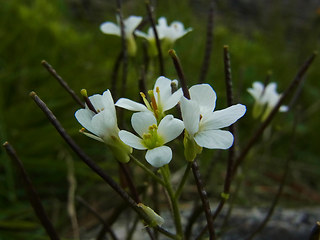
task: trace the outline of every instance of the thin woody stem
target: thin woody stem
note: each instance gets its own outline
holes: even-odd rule
[[[205,79],[207,75],[209,67],[212,51],[213,44],[213,40],[214,20],[214,1],[216,0],[211,0],[208,17],[207,28],[206,42],[204,58],[203,60],[202,67],[199,80],[199,83],[201,83],[205,82]]]
[[[211,215],[211,211],[209,202],[206,191],[205,192],[203,184],[202,182],[198,165],[198,164],[195,158],[191,166],[194,177],[197,187],[199,195],[200,196],[204,212],[206,217],[209,234],[209,239],[211,240],[215,239],[215,232]]]
[[[278,110],[291,91],[297,86],[299,85],[302,80],[302,78],[312,63],[315,58],[317,54],[315,51],[307,60],[300,69],[291,83],[282,95],[282,96],[276,105],[267,118],[261,125],[260,127],[252,137],[247,145],[237,158],[236,158],[232,169],[230,181],[233,179],[236,173],[237,169],[243,161],[245,157],[251,148],[262,134],[266,127],[267,127],[278,111]],[[222,210],[224,203],[227,200],[222,198],[222,200],[220,201],[216,210],[212,217],[214,220],[218,215],[218,213]],[[208,226],[204,227],[198,236],[199,239],[205,232]]]
[[[131,198],[125,190],[124,190],[106,173],[87,155],[83,151],[74,141],[67,133],[55,116],[42,100],[37,96],[35,92],[31,92],[30,95],[38,106],[44,113],[48,118],[51,123],[56,129],[61,136],[82,161],[98,175],[123,199],[147,224],[151,223],[151,220],[141,208],[137,206],[136,202]],[[160,232],[170,238],[175,239],[175,235],[158,226],[154,227]]]
[[[30,203],[31,204],[34,211],[40,221],[42,225],[45,229],[51,240],[60,240],[60,239],[57,233],[47,215],[45,211],[38,195],[29,176],[24,167],[22,162],[19,158],[14,148],[7,142],[6,141],[3,145],[7,153],[14,163],[19,171],[21,177],[22,177],[24,185],[28,195]]]
[[[151,7],[150,2],[149,0],[146,0],[146,7],[148,15],[155,38],[157,50],[158,52],[158,56],[160,72],[160,76],[162,76],[165,74],[164,71],[164,64],[163,59],[161,46],[159,36],[156,27],[154,19],[153,14]]]
[[[211,214],[210,205],[208,200],[206,190],[205,192],[204,187],[200,176],[200,172],[195,158],[191,166],[191,167],[197,187],[199,195],[201,199],[204,211],[206,216],[207,224],[209,232],[209,239],[215,239],[215,233],[212,219],[211,218]],[[190,100],[190,95],[186,82],[183,70],[179,59],[176,53],[172,48],[170,51],[169,49],[169,54],[172,58],[175,67],[182,87],[184,97],[185,97]]]
[[[184,97],[187,97],[185,98],[190,99],[190,96],[186,81],[184,73],[179,59],[175,51],[176,50],[171,49],[170,51],[169,49],[169,54],[171,57],[177,73],[179,78],[180,82],[183,92]]]
[[[220,201],[214,213],[212,218],[213,222],[222,210],[225,203],[228,199],[230,190],[232,175],[232,169],[234,160],[235,152],[235,140],[234,143],[229,149],[229,151],[226,175],[224,183],[224,192],[222,193]],[[233,103],[232,81],[231,70],[230,56],[229,52],[229,48],[228,46],[224,46],[224,52],[223,50],[224,60],[225,80],[226,84],[226,88],[227,102],[228,106],[231,106]],[[231,125],[228,130],[234,135],[235,133],[235,126]]]
[[[46,69],[59,83],[71,96],[75,101],[76,102],[83,108],[85,107],[83,103],[79,97],[76,94],[63,79],[56,71],[47,61],[43,60],[42,59],[41,63]]]
[[[271,122],[281,106],[284,102],[288,96],[293,90],[295,87],[299,86],[299,85],[302,80],[304,75],[314,60],[318,52],[314,52],[306,61],[299,70],[298,72],[290,84],[284,92],[278,102],[264,122],[262,123],[260,127],[255,133],[249,141],[245,148],[242,151],[235,161],[232,172],[232,178],[235,175],[238,168],[241,164],[245,158],[247,154],[254,144],[255,144],[266,128],[270,123]]]

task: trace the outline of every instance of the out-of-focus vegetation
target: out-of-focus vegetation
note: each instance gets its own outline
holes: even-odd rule
[[[121,47],[120,38],[102,34],[98,26],[104,21],[115,21],[116,1],[44,0],[21,1],[20,0],[1,1],[0,16],[0,87],[0,142],[8,140],[14,145],[31,177],[50,216],[63,236],[71,237],[66,208],[68,187],[66,158],[74,159],[76,176],[78,183],[77,193],[104,213],[116,203],[108,201],[116,197],[114,193],[106,194],[109,189],[81,162],[75,157],[28,95],[33,89],[47,103],[67,130],[85,150],[116,179],[118,174],[117,165],[103,145],[78,134],[80,126],[74,118],[74,112],[79,108],[68,95],[40,64],[43,59],[48,61],[76,92],[85,87],[90,94],[101,93],[110,87],[113,66]],[[274,72],[270,80],[278,83],[278,91],[282,91],[292,79],[304,60],[315,50],[319,50],[320,26],[320,5],[315,1],[236,1],[216,1],[215,13],[213,51],[209,72],[206,81],[212,85],[218,96],[218,109],[226,106],[222,54],[223,45],[229,45],[231,54],[233,82],[237,101],[247,105],[247,114],[239,123],[239,146],[244,145],[259,123],[251,118],[253,101],[246,91],[253,81],[264,81],[268,70]],[[318,139],[320,124],[318,113],[320,107],[319,60],[316,61],[308,73],[303,87],[296,102],[290,106],[295,113],[278,114],[272,127],[248,157],[243,169],[244,189],[238,200],[241,204],[264,204],[272,198],[288,152],[291,140],[290,134],[295,117],[298,121],[297,130],[286,195],[280,203],[285,206],[302,206],[319,202],[320,153]],[[46,239],[44,232],[36,219],[14,168],[2,149],[0,149],[0,239]],[[165,16],[169,21],[178,20],[194,30],[176,43],[175,48],[180,58],[190,85],[198,82],[204,52],[208,2],[203,0],[185,1],[160,0],[155,3],[156,17]],[[134,90],[127,92],[127,97],[138,99],[137,86],[139,74],[134,67],[143,61],[140,55],[129,67],[129,84]],[[134,15],[146,16],[144,1],[124,0],[123,12],[125,16]],[[224,151],[211,174],[212,181],[221,184],[226,162]],[[173,79],[177,77],[170,59],[166,58],[166,76]],[[83,218],[79,217],[81,226],[88,227],[92,221],[78,208]],[[221,186],[214,185],[210,195],[213,201],[219,196]],[[203,159],[211,158],[213,151],[205,151],[201,165],[209,164]],[[147,84],[150,88],[158,75],[154,74]],[[180,168],[185,163],[173,162],[173,168]],[[137,38],[138,48],[142,47],[142,40]]]

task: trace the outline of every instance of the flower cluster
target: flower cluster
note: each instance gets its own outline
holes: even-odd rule
[[[272,82],[265,86],[263,83],[256,81],[255,83],[254,81],[252,88],[248,88],[247,91],[251,94],[255,101],[254,107],[253,110],[253,118],[259,118],[260,116],[262,121],[266,119],[274,107],[275,107],[279,100],[281,96],[282,95],[276,92],[277,84],[273,82]],[[288,111],[288,106],[282,105],[279,110],[280,112],[284,112]]]
[[[146,150],[145,159],[152,167],[160,168],[170,163],[173,157],[172,149],[166,144],[174,140],[184,132],[184,154],[187,161],[193,161],[203,148],[216,149],[227,149],[231,147],[234,139],[232,133],[222,129],[234,123],[246,113],[246,107],[240,103],[221,110],[215,111],[216,99],[216,93],[209,84],[200,84],[192,86],[189,90],[191,99],[184,97],[182,89],[178,89],[178,81],[169,79],[161,75],[156,81],[153,89],[145,93],[140,92],[144,104],[125,98],[120,98],[115,104],[109,90],[100,95],[87,96],[86,92],[82,93],[86,102],[85,109],[80,109],[75,113],[75,117],[84,128],[80,132],[92,138],[105,143],[111,150],[120,162],[129,162],[133,148],[139,150]],[[143,19],[138,16],[130,16],[121,23],[119,17],[117,18],[118,24],[107,22],[101,24],[100,28],[102,32],[119,36],[123,34],[127,41],[128,51],[131,56],[135,55],[136,49],[134,34],[147,39],[151,48],[155,41],[153,29],[150,27],[147,34],[136,29]],[[160,17],[155,27],[162,45],[162,49],[171,48],[174,42],[192,30],[191,28],[185,29],[183,23],[174,21],[169,26],[165,17]],[[117,124],[116,107],[136,112],[131,116],[131,124],[136,135],[126,130],[120,130]],[[179,104],[182,118],[180,119],[167,112]]]
[[[153,90],[148,91],[149,101],[144,93],[141,93],[145,105],[125,98],[121,98],[114,104],[110,91],[108,90],[102,95],[94,95],[89,97],[85,109],[78,110],[75,115],[80,124],[90,132],[81,131],[85,134],[97,140],[105,142],[112,150],[119,161],[127,162],[131,153],[131,147],[140,150],[147,150],[145,157],[147,162],[153,166],[159,168],[169,163],[172,159],[172,149],[165,144],[177,138],[185,129],[184,143],[186,160],[191,161],[201,152],[202,147],[213,149],[226,149],[232,146],[233,142],[233,135],[228,131],[220,129],[232,124],[244,115],[246,111],[246,107],[240,104],[234,105],[221,111],[215,111],[216,94],[210,85],[206,84],[200,84],[192,86],[189,90],[191,99],[186,99],[182,94],[181,88],[173,92],[172,85],[177,84],[176,80],[171,80],[162,76],[157,79]],[[132,126],[137,135],[125,130],[118,130],[115,106],[127,109],[133,111],[137,112],[132,115],[131,122]],[[180,102],[182,121],[170,114],[166,115],[166,111],[174,107]]]
[[[136,29],[141,22],[143,17],[137,16],[131,16],[123,21],[124,37],[127,41],[128,53],[133,57],[136,53],[137,49],[134,37],[134,34],[147,40],[149,44],[149,52],[151,56],[157,55],[155,35],[151,26],[146,33]],[[167,51],[173,47],[174,42],[178,39],[182,37],[189,32],[192,31],[192,28],[185,29],[183,24],[179,21],[175,21],[168,25],[165,17],[160,17],[158,20],[158,25],[156,25],[156,29],[158,36],[159,40],[162,40],[162,50]],[[100,29],[103,33],[112,35],[121,36],[121,30],[119,17],[117,15],[117,20],[118,24],[113,23],[108,21],[101,24]]]

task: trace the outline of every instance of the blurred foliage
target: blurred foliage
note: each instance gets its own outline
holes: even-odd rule
[[[79,108],[68,95],[40,64],[43,59],[49,62],[77,93],[82,87],[87,89],[89,94],[100,93],[111,86],[111,76],[116,58],[120,51],[121,43],[119,38],[102,34],[98,26],[104,21],[115,21],[116,1],[61,0],[53,1],[45,0],[1,1],[0,16],[0,85],[0,142],[9,141],[13,144],[24,163],[54,223],[65,236],[70,236],[70,229],[64,226],[69,224],[66,208],[68,187],[65,157],[69,155],[74,158],[78,185],[77,194],[103,208],[111,209],[116,202],[104,204],[115,197],[114,193],[105,196],[106,190],[100,179],[96,176],[75,157],[28,95],[33,89],[46,102],[66,129],[85,150],[91,156],[112,175],[117,179],[118,167],[103,145],[78,134],[79,125],[72,114]],[[213,52],[207,80],[218,94],[217,109],[226,106],[222,53],[224,44],[230,46],[234,90],[237,101],[247,105],[247,114],[239,123],[239,145],[243,146],[259,124],[251,118],[251,108],[253,101],[246,91],[253,81],[264,81],[267,71],[272,70],[272,81],[276,81],[280,92],[284,90],[306,58],[315,50],[319,50],[320,24],[320,5],[313,1],[236,1],[228,1],[216,0],[215,12]],[[243,169],[244,192],[239,195],[239,203],[248,204],[248,195],[254,203],[266,204],[273,197],[272,192],[263,191],[263,186],[276,186],[277,181],[269,175],[281,175],[285,159],[290,151],[291,133],[294,118],[298,118],[297,130],[290,173],[289,186],[297,183],[314,194],[320,189],[319,180],[320,166],[319,162],[318,131],[320,124],[317,114],[320,109],[319,60],[316,61],[306,76],[306,81],[297,101],[291,106],[295,113],[280,114],[256,148],[251,152]],[[0,148],[0,206],[1,210],[0,217],[0,239],[44,239],[44,233],[33,213],[19,179],[4,151]],[[154,1],[156,17],[165,16],[169,22],[178,20],[193,28],[192,32],[176,43],[175,48],[182,62],[189,85],[197,83],[199,76],[204,52],[208,2],[204,0],[182,1]],[[140,54],[135,61],[130,62],[127,96],[138,100],[138,90],[139,66],[144,58]],[[218,185],[209,186],[214,198],[219,196],[225,167],[226,151],[214,161],[215,167],[210,175]],[[289,197],[282,202],[288,206],[301,206],[316,202],[318,195],[306,196],[303,190],[297,193],[294,188],[287,187]],[[125,16],[134,15],[146,15],[143,1],[124,1],[123,11]],[[177,77],[171,60],[166,57],[166,76],[173,79]],[[205,159],[212,159],[213,151],[205,151],[201,158],[201,165],[206,169],[211,163]],[[148,77],[148,87],[152,87],[158,73],[151,73]],[[183,161],[172,163],[172,169],[178,169],[184,165]],[[138,45],[141,51],[143,42],[137,38]],[[253,188],[258,197],[251,197]]]

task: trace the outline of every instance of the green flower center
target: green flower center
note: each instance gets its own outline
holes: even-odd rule
[[[152,149],[163,145],[164,143],[164,142],[163,138],[159,135],[158,136],[157,130],[158,126],[154,124],[154,125],[149,126],[148,133],[144,133],[142,137],[143,138],[142,142],[145,147],[149,149]]]

